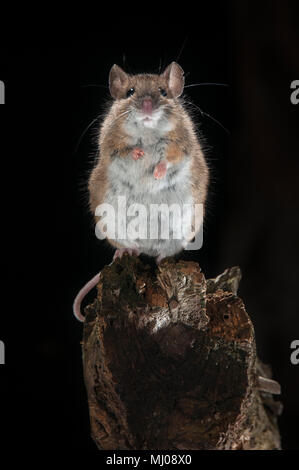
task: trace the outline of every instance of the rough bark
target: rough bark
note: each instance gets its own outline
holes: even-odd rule
[[[281,404],[268,393],[261,393],[258,389],[258,376],[270,377],[269,369],[257,360],[253,326],[242,301],[236,294],[241,274],[238,267],[229,269],[215,279],[206,280],[197,263],[167,259],[156,267],[149,266],[138,258],[125,256],[121,261],[116,261],[102,270],[96,300],[85,309],[86,315],[82,347],[84,374],[88,398],[92,436],[99,449],[157,449],[161,450],[182,449],[280,449],[280,439],[276,418],[281,411]]]

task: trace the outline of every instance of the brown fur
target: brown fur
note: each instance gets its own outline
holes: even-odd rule
[[[173,130],[169,132],[165,140],[168,144],[166,151],[166,158],[170,163],[177,164],[185,155],[189,155],[192,161],[191,168],[191,182],[193,199],[195,204],[205,204],[209,179],[207,165],[195,132],[192,120],[176,99],[167,100],[174,97],[174,91],[169,86],[167,67],[163,75],[142,74],[138,75],[122,75],[122,86],[118,88],[110,83],[110,88],[117,97],[101,128],[99,143],[100,156],[97,164],[91,174],[89,182],[90,202],[90,208],[93,214],[97,206],[104,202],[107,188],[107,170],[111,159],[115,153],[122,157],[131,158],[130,153],[134,149],[130,144],[130,138],[124,130],[123,123],[126,118],[125,112],[129,111],[132,98],[125,99],[127,90],[131,88],[135,88],[135,96],[143,98],[148,95],[150,89],[154,109],[161,104],[167,104],[171,101],[168,113],[175,126]],[[159,92],[159,86],[167,91],[167,98],[163,97]],[[110,81],[119,71],[116,65],[116,70],[110,72]],[[111,244],[119,248],[115,241],[108,240]],[[182,79],[177,70],[178,80]]]

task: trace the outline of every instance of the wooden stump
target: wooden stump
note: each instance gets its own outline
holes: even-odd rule
[[[269,370],[257,360],[253,326],[242,301],[237,295],[238,284],[241,276],[239,268],[230,268],[215,279],[206,280],[197,263],[167,259],[156,267],[149,266],[137,257],[125,257],[102,269],[96,301],[85,309],[86,315],[82,345],[84,374],[88,398],[92,436],[99,449],[117,450],[122,449],[179,450],[208,449],[280,449],[280,438],[275,416],[281,412],[281,404],[268,393],[261,393],[258,388],[258,375],[269,376]]]

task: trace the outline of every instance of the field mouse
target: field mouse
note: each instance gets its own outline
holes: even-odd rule
[[[152,205],[166,204],[168,207],[174,204],[180,207],[187,205],[205,205],[209,180],[209,170],[192,120],[181,97],[184,89],[184,72],[176,62],[172,62],[161,74],[143,74],[129,75],[117,65],[112,66],[109,76],[109,88],[113,101],[103,121],[99,135],[99,157],[91,173],[88,184],[90,209],[95,217],[99,231],[107,227],[107,220],[97,214],[97,208],[104,204],[108,204],[113,207],[117,218],[119,196],[125,197],[127,207],[137,203],[148,209]],[[133,239],[117,234],[111,238],[107,229],[106,236],[109,243],[116,248],[114,259],[120,257],[125,253],[138,255],[142,253],[155,257],[158,263],[165,257],[174,255],[184,249],[195,233],[184,233],[181,238],[141,237]],[[85,321],[80,312],[80,305],[83,298],[99,281],[99,273],[81,289],[74,302],[74,314],[81,321]],[[194,211],[184,221],[194,229]],[[174,217],[170,222],[170,234],[176,230]],[[144,218],[140,225],[148,226],[148,218]],[[115,220],[111,227],[119,226],[119,220]]]
[[[113,102],[103,121],[99,135],[99,157],[89,179],[89,196],[90,208],[96,220],[99,231],[103,230],[107,221],[96,211],[99,206],[106,204],[115,209],[116,218],[112,227],[119,226],[119,218],[124,216],[124,222],[128,217],[127,207],[137,203],[146,209],[155,204],[177,205],[180,207],[186,204],[205,206],[209,180],[209,170],[194,125],[181,97],[184,87],[184,72],[176,62],[172,62],[162,74],[147,74],[129,75],[116,65],[111,68],[109,78],[109,87]],[[184,249],[193,236],[194,228],[191,235],[187,231],[179,238],[164,238],[159,236],[155,238],[147,237],[121,237],[118,230],[113,232],[114,237],[109,237],[109,229],[106,233],[108,241],[116,248],[114,259],[120,257],[125,253],[130,255],[143,253],[155,257],[158,262],[165,257],[174,255]],[[75,316],[81,321],[85,320],[80,311],[81,300],[99,281],[99,272],[83,287],[76,297],[73,308]],[[280,385],[272,379],[257,375],[257,385],[259,390],[266,393],[280,394]],[[119,197],[125,197],[126,203],[124,214],[119,214],[117,205]],[[194,213],[190,213],[189,220],[183,218],[182,222],[188,226],[194,224]],[[140,223],[148,227],[148,217],[144,217]],[[173,232],[175,223],[173,218],[168,228]],[[264,370],[258,370],[258,374],[264,374]]]

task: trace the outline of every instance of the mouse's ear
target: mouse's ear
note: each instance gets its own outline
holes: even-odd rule
[[[162,77],[165,78],[168,84],[168,87],[172,94],[174,98],[176,98],[180,96],[183,92],[184,86],[184,72],[182,68],[175,62],[172,62],[165,70],[162,74]]]
[[[118,65],[114,64],[111,69],[109,75],[109,88],[111,96],[116,99],[120,98],[123,94],[123,92],[124,88],[128,86],[129,78],[128,76]]]

